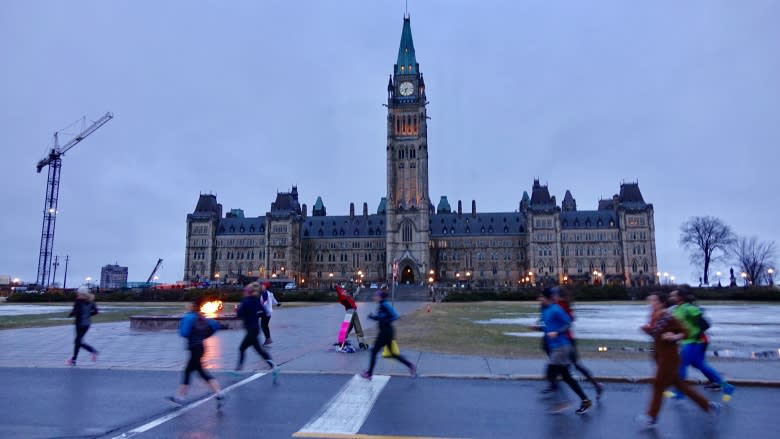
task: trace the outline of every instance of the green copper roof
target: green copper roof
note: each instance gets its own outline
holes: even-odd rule
[[[404,21],[401,39],[395,71],[395,75],[412,74],[417,74],[417,65],[411,30],[409,16],[405,16]]]
[[[379,204],[377,211],[377,214],[386,214],[386,209],[387,201],[386,197],[382,197]]]
[[[451,213],[451,209],[450,205],[446,196],[441,196],[440,200],[437,207],[437,213]]]
[[[530,201],[530,197],[528,195],[527,191],[525,191],[523,192],[522,201],[524,202],[526,202]]]

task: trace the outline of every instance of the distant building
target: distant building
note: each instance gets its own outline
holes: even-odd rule
[[[123,288],[127,285],[128,273],[128,268],[120,266],[115,264],[116,265],[107,265],[101,268],[101,273],[100,288],[111,289]]]
[[[443,195],[435,208],[429,197],[429,160],[426,87],[414,49],[409,18],[405,17],[397,60],[387,86],[386,136],[376,146],[386,148],[386,192],[371,215],[364,201],[360,215],[351,202],[348,215],[328,215],[321,197],[317,197],[309,217],[306,204],[299,204],[298,187],[278,194],[265,216],[249,217],[237,208],[224,215],[215,195],[201,194],[194,211],[187,216],[184,281],[238,282],[244,277],[293,279],[298,285],[317,287],[352,281],[384,282],[396,275],[398,282],[412,284],[466,282],[476,287],[567,284],[572,283],[643,285],[658,283],[653,205],[644,201],[637,182],[623,182],[614,197],[600,200],[596,210],[579,210],[570,190],[566,190],[561,205],[540,180],[534,178],[530,195],[500,187],[503,199],[521,198],[508,212],[478,212],[474,199],[468,211],[459,200],[455,209]]]

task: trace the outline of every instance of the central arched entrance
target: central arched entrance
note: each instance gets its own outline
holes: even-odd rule
[[[414,271],[410,265],[405,265],[401,272],[401,283],[406,284],[414,284],[415,282],[414,275]]]

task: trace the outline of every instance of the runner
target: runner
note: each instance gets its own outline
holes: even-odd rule
[[[686,338],[687,331],[683,324],[666,311],[664,302],[657,292],[648,296],[647,300],[651,310],[649,322],[640,328],[653,338],[653,348],[656,370],[651,401],[646,413],[637,416],[636,420],[642,427],[651,428],[656,426],[659,412],[662,404],[664,390],[673,385],[699,405],[705,412],[712,413],[716,422],[720,411],[720,405],[709,401],[690,387],[679,374],[680,357],[677,346],[677,342]]]
[[[682,342],[680,367],[679,372],[681,379],[686,380],[688,366],[692,366],[701,371],[710,382],[719,384],[723,392],[722,401],[727,402],[731,399],[735,389],[733,385],[729,384],[718,372],[707,363],[705,353],[708,341],[701,328],[703,318],[701,309],[693,303],[695,298],[692,293],[679,290],[675,290],[670,293],[670,301],[674,304],[673,315],[682,322],[687,331],[688,335]],[[679,392],[675,392],[668,396],[683,398]]]
[[[541,324],[532,328],[544,331],[545,346],[549,351],[548,379],[551,383],[561,377],[567,384],[581,399],[581,406],[576,410],[576,414],[583,414],[589,410],[592,405],[591,401],[570,374],[569,367],[571,356],[571,343],[569,338],[566,334],[571,324],[571,319],[561,307],[555,303],[553,291],[547,288],[537,297],[542,307],[541,316]],[[559,390],[556,402],[548,412],[552,414],[561,413],[570,406],[569,402]]]
[[[191,310],[183,315],[179,325],[179,334],[187,340],[187,348],[190,352],[190,357],[184,371],[182,381],[175,395],[167,398],[177,404],[184,404],[184,398],[187,393],[190,382],[190,376],[193,371],[197,372],[216,396],[217,407],[221,408],[224,399],[218,383],[215,378],[203,369],[202,360],[205,351],[204,340],[221,328],[215,320],[207,318],[199,311],[205,300],[201,297],[192,301]]]
[[[590,371],[580,362],[575,339],[571,328],[566,331],[566,335],[568,336],[571,343],[571,350],[570,361],[575,367],[595,388],[597,395],[597,400],[601,399],[603,391],[603,386],[597,382]],[[557,304],[563,309],[573,322],[575,319],[571,305],[571,297],[568,291],[562,287],[553,287],[552,291]],[[552,380],[550,384],[553,389],[557,384],[557,380]]]
[[[271,336],[269,324],[273,310],[273,306],[279,306],[279,304],[270,290],[271,282],[263,282],[263,291],[260,297],[263,309],[263,312],[260,316],[260,325],[265,337],[264,346],[268,346],[273,343]]]
[[[260,330],[258,322],[258,315],[261,311],[262,307],[259,295],[261,287],[258,282],[252,282],[245,287],[243,291],[244,296],[241,301],[236,311],[237,316],[242,319],[246,334],[239,347],[240,352],[238,362],[235,371],[237,372],[242,369],[245,356],[245,351],[251,346],[268,364],[271,368],[274,379],[275,381],[278,374],[278,370],[270,354],[264,349],[260,345],[258,338]]]
[[[379,331],[374,344],[371,350],[371,358],[369,368],[361,373],[360,376],[366,379],[371,380],[376,361],[376,355],[386,346],[390,347],[394,337],[394,329],[391,322],[400,317],[391,304],[387,302],[387,287],[385,283],[374,294],[374,301],[378,303],[377,312],[369,314],[369,318],[378,321]],[[393,352],[393,349],[389,349],[391,356],[407,366],[412,377],[417,377],[416,366],[399,353]]]
[[[94,301],[94,297],[86,286],[82,286],[78,288],[75,302],[74,302],[72,311],[70,312],[69,317],[74,317],[76,336],[74,342],[74,348],[72,357],[65,362],[69,365],[75,366],[80,349],[83,348],[89,352],[94,363],[97,359],[98,351],[88,344],[83,342],[83,338],[91,326],[91,316],[98,314],[98,310]]]

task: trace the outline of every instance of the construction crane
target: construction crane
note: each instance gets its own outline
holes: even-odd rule
[[[49,284],[49,276],[54,240],[58,201],[58,197],[62,156],[68,151],[114,117],[111,111],[107,113],[71,140],[62,146],[58,145],[58,132],[54,132],[54,146],[46,157],[38,162],[36,169],[39,174],[45,166],[49,166],[41,238],[37,277],[37,285],[45,289]]]
[[[150,285],[151,281],[152,281],[154,276],[158,270],[163,261],[163,259],[159,258],[154,268],[146,281],[147,285]]]

